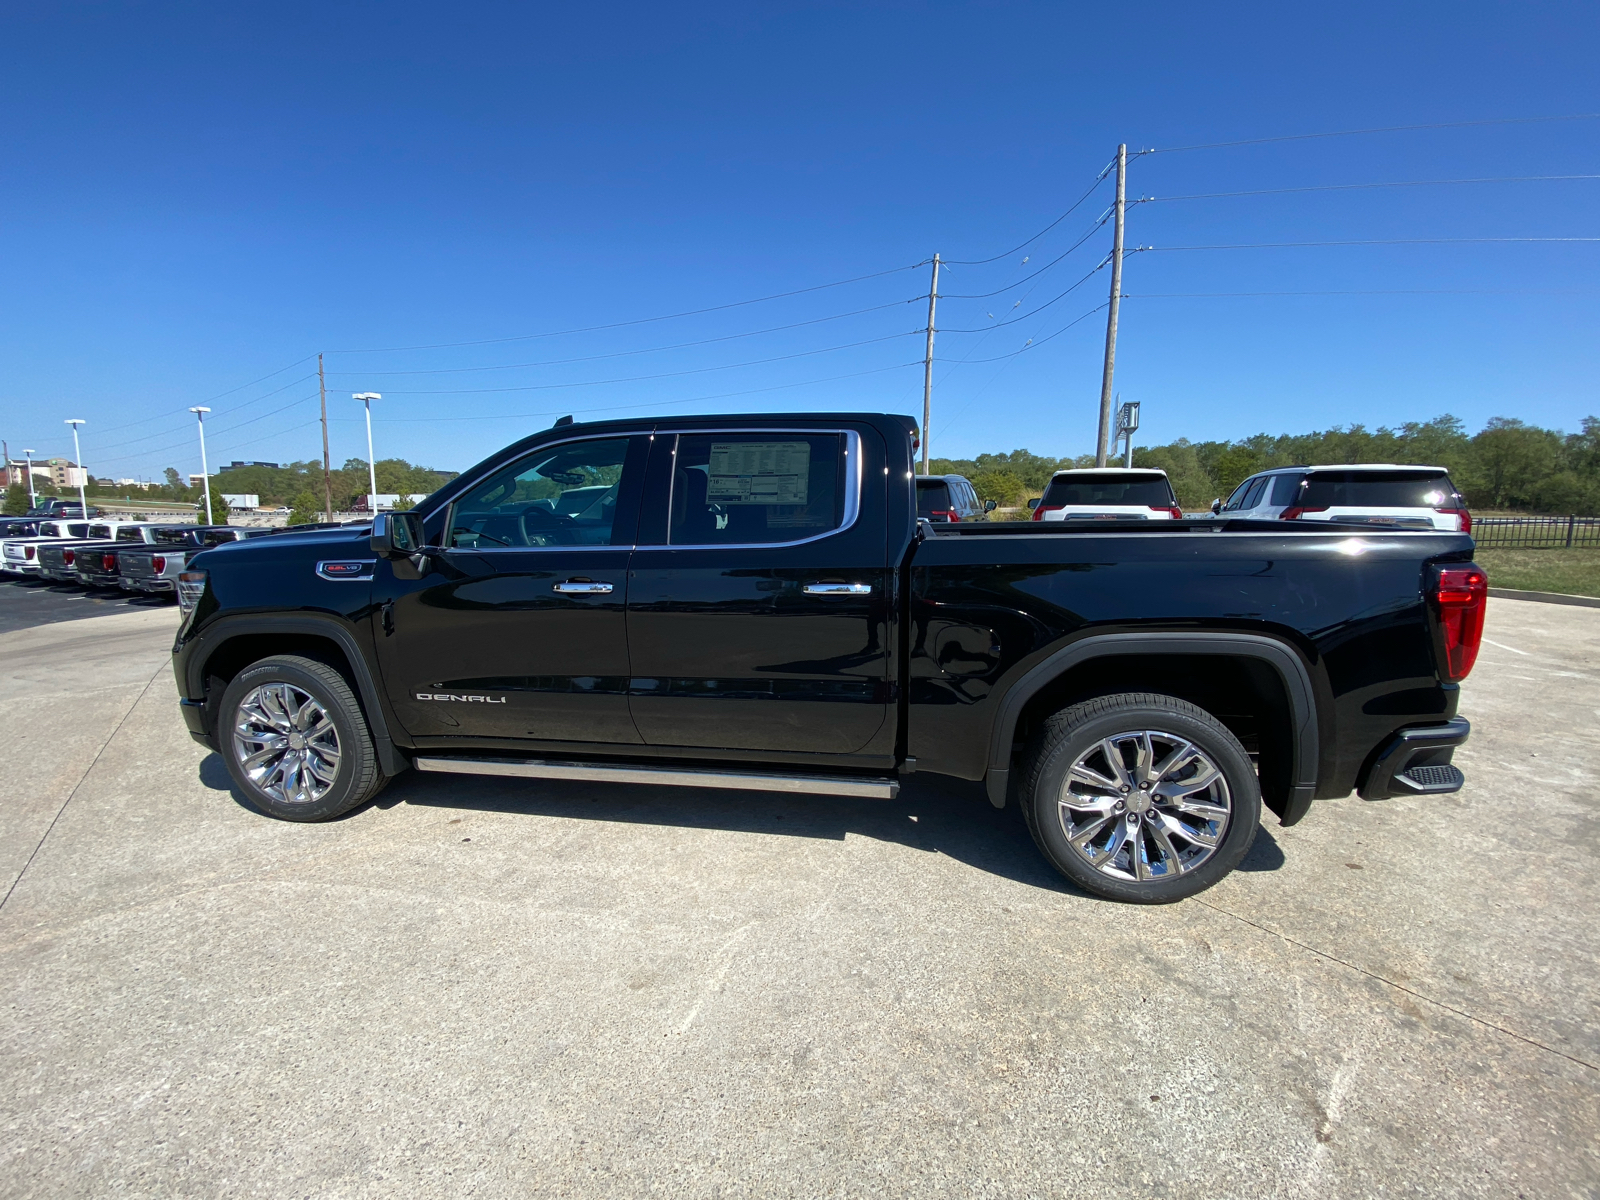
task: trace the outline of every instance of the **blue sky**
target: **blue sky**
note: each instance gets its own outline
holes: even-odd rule
[[[84,462],[100,476],[198,469],[189,405],[210,402],[210,458],[291,460],[320,454],[314,354],[325,351],[334,461],[366,454],[355,391],[374,391],[377,454],[459,469],[558,416],[821,409],[920,411],[927,270],[924,259],[984,260],[1025,241],[1078,201],[1122,141],[1136,150],[1340,130],[1599,112],[1600,8],[1579,4],[1096,6],[1050,4],[276,5],[62,4],[11,10],[1,54],[0,192],[5,286],[0,292],[0,430],[12,452],[71,453],[65,417],[85,417]],[[1375,239],[1600,236],[1600,180],[1497,182],[1176,200],[1162,198],[1331,185],[1600,173],[1600,119],[1390,132],[1150,154],[1132,160],[1129,187],[1128,244],[1158,247],[1127,259],[1116,387],[1143,404],[1142,442],[1462,416],[1473,427],[1498,414],[1570,429],[1599,408],[1600,243],[1462,243],[1215,250],[1171,247]],[[996,262],[952,267],[941,282],[933,430],[936,455],[1026,448],[1058,455],[1094,449],[1107,271],[1041,308],[1093,269],[1110,247],[1107,183],[1046,235]],[[877,277],[751,305],[740,302],[868,275]],[[1011,287],[1094,230],[1082,246],[1041,275]]]

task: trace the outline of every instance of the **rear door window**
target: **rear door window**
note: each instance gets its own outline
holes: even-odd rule
[[[1169,481],[1162,475],[1132,475],[1108,473],[1104,475],[1090,474],[1053,478],[1041,502],[1042,506],[1132,506],[1164,509],[1175,504]]]
[[[845,440],[844,434],[753,431],[679,435],[673,470],[668,541],[673,545],[749,545],[794,542],[820,536],[843,526],[846,506]]]
[[[1299,496],[1301,483],[1304,477],[1297,474],[1285,474],[1274,477],[1269,503],[1274,506],[1287,507],[1295,505]]]
[[[1378,471],[1320,471],[1310,474],[1300,502],[1303,507],[1427,508],[1452,507],[1458,503],[1456,490],[1446,474],[1436,471],[1398,469]]]

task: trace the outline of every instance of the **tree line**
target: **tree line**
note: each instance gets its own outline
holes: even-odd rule
[[[1600,515],[1600,418],[1584,417],[1580,433],[1563,433],[1504,416],[1491,418],[1479,432],[1469,434],[1463,421],[1448,414],[1429,421],[1369,429],[1361,424],[1296,435],[1260,434],[1235,441],[1177,441],[1163,445],[1134,447],[1133,465],[1165,469],[1185,510],[1203,510],[1255,472],[1282,466],[1385,462],[1444,466],[1473,509]],[[1004,453],[984,453],[973,459],[931,459],[931,473],[966,475],[982,498],[1009,507],[1040,497],[1053,471],[1094,466],[1093,455],[1052,459],[1023,449]]]
[[[290,506],[302,520],[320,520],[324,509],[324,485],[321,458],[275,467],[254,466],[235,468],[210,476],[214,507],[221,507],[220,494],[256,494],[264,507]],[[374,466],[379,494],[429,494],[456,476],[456,472],[436,470],[397,458],[378,460]],[[178,503],[201,503],[203,487],[190,487],[185,476],[172,466],[164,470],[165,483],[145,489],[120,488],[108,480],[93,480],[84,488],[87,499],[171,500]],[[367,460],[352,458],[331,472],[333,510],[349,512],[356,499],[370,490]],[[12,486],[6,493],[5,512],[26,512],[29,492],[25,484]],[[56,489],[39,476],[35,485],[39,496],[76,495],[76,488]]]

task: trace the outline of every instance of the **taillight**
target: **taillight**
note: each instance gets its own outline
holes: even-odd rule
[[[1443,674],[1447,682],[1459,682],[1469,674],[1475,663],[1482,637],[1487,595],[1487,575],[1480,567],[1441,567],[1435,587],[1445,658]]]
[[[166,567],[166,560],[164,556],[154,556],[152,562],[153,572],[157,575],[164,574]]]
[[[117,559],[115,553],[104,553],[102,556],[102,566],[105,571],[114,571],[117,567]]]
[[[960,519],[958,510],[930,510],[928,519],[949,522],[959,522]]]
[[[1043,521],[1045,512],[1055,511],[1059,511],[1062,506],[1046,506],[1041,504],[1034,509],[1032,519],[1036,521]]]
[[[25,547],[25,557],[30,560],[34,559],[36,555],[36,548],[30,545]]]
[[[1318,507],[1294,507],[1286,508],[1280,515],[1281,520],[1299,519],[1303,514],[1324,512],[1328,511],[1328,505]]]
[[[1173,519],[1183,519],[1183,512],[1180,506],[1149,506],[1152,511],[1159,512],[1165,512],[1170,515]]]
[[[1452,515],[1457,517],[1459,521],[1459,532],[1470,533],[1472,528],[1472,521],[1470,513],[1464,506],[1459,508],[1436,508],[1435,512],[1444,515]]]
[[[63,552],[64,565],[68,567],[73,566],[75,559],[75,551],[69,549]]]
[[[185,570],[178,573],[177,592],[180,609],[186,613],[192,611],[205,591],[207,579],[207,572],[203,570]]]

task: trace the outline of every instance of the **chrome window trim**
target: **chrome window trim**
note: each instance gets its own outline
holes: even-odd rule
[[[463,547],[441,545],[435,548],[446,554],[456,552],[479,554],[488,553],[596,550],[631,551],[635,547],[630,544],[607,543],[602,545]],[[588,441],[630,440],[634,438],[654,439],[654,431],[636,431],[627,433],[593,434],[576,436],[542,444],[508,465],[513,465],[533,455],[565,445]],[[491,470],[476,478],[446,505],[442,536],[448,537],[453,524],[454,510],[461,499],[483,482],[498,472]]]
[[[860,437],[857,431],[835,427],[787,428],[759,427],[753,428],[677,429],[662,432],[668,436],[739,434],[790,434],[843,436],[845,440],[845,496],[840,525],[822,533],[786,542],[679,544],[669,542],[637,547],[642,550],[775,549],[804,545],[843,533],[852,528],[859,516],[863,471],[863,457],[860,447]],[[667,538],[671,537],[672,488],[669,483]],[[854,455],[853,471],[849,461]],[[672,454],[677,455],[676,442]]]

